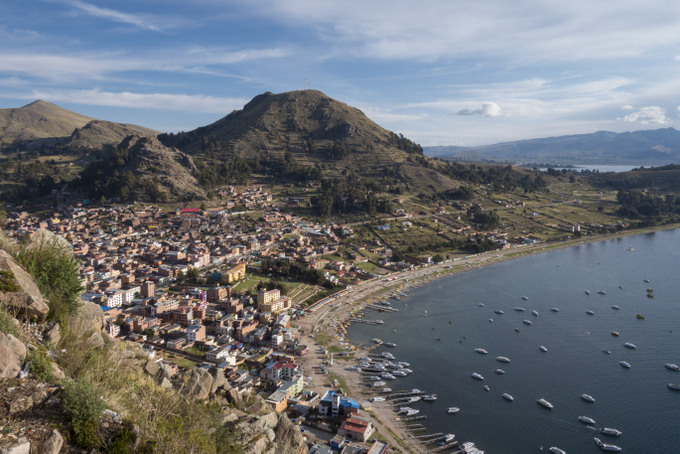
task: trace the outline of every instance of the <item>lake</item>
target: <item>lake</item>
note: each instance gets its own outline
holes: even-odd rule
[[[397,343],[397,348],[382,347],[376,351],[391,351],[399,361],[408,361],[415,372],[388,384],[395,389],[419,388],[439,396],[436,402],[419,402],[411,405],[427,417],[425,424],[430,432],[456,433],[458,441],[473,441],[487,453],[532,453],[555,445],[569,453],[600,453],[592,437],[621,446],[625,452],[652,453],[680,452],[680,433],[677,421],[680,393],[666,388],[667,382],[680,383],[680,373],[665,369],[666,362],[680,364],[680,281],[677,269],[680,257],[680,230],[670,230],[596,242],[521,258],[437,280],[409,291],[406,298],[390,301],[399,313],[368,313],[367,318],[384,320],[384,326],[352,324],[347,335],[354,344],[369,344],[374,337]],[[596,419],[596,427],[614,427],[624,433],[621,437],[607,437],[578,421],[580,414]],[[554,405],[553,411],[543,408],[535,402],[542,396]],[[445,413],[450,405],[462,408],[455,416]],[[579,398],[585,392],[597,400],[592,404]],[[495,358],[501,355],[512,359],[509,364],[498,363]],[[482,382],[470,378],[473,371],[485,376]],[[501,398],[502,393],[510,393],[515,399],[512,403]],[[475,348],[486,348],[488,355],[476,354]],[[626,341],[637,345],[636,350],[623,347]],[[618,363],[625,360],[632,365],[627,370]],[[516,306],[527,309],[523,312],[515,311]],[[494,373],[500,367],[506,374]],[[539,351],[542,344],[548,352]],[[486,383],[491,391],[481,388]]]

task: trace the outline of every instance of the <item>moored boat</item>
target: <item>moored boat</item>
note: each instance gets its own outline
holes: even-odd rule
[[[537,403],[542,406],[549,409],[553,409],[554,406],[548,401],[546,399],[542,398],[541,398],[537,400]]]
[[[484,385],[483,388],[485,391],[490,391],[490,387],[488,385]]]
[[[601,295],[605,295],[606,293],[606,291],[602,290],[598,291],[597,293]]]
[[[594,403],[595,401],[595,400],[591,395],[583,393],[581,396],[582,399],[588,402]]]
[[[624,343],[624,347],[625,347],[629,349],[635,349],[637,348],[635,344],[629,342],[625,342],[627,343]]]
[[[621,334],[617,331],[612,331],[611,334],[613,336],[617,337]]]
[[[594,311],[590,310],[588,310],[587,309],[586,314],[590,315],[594,315]]]
[[[622,432],[614,428],[613,428],[604,427],[599,429],[600,433],[605,435],[616,436],[621,436]]]
[[[452,414],[457,413],[461,410],[460,409],[459,407],[450,407],[447,409],[447,413]]]
[[[502,396],[505,400],[512,401],[514,401],[514,397],[508,393],[503,393]]]
[[[483,348],[477,348],[476,347],[475,352],[482,354],[488,354],[488,351]]]
[[[597,422],[593,419],[589,417],[585,416],[580,416],[579,415],[578,420],[588,425],[595,425],[596,423]]]
[[[476,372],[473,372],[471,376],[473,378],[479,380],[484,380],[484,377],[480,374]]]
[[[450,442],[455,438],[455,434],[448,434],[444,435],[443,441],[446,443],[448,443]]]
[[[620,307],[617,305],[612,305],[611,308],[615,310],[620,310]]]
[[[555,312],[559,312],[559,308],[555,307],[554,307],[550,309],[552,310],[550,311]]]
[[[667,385],[668,389],[678,391],[680,391],[680,384],[668,383]]]
[[[615,445],[602,442],[601,440],[595,437],[594,440],[596,444],[601,450],[611,452],[619,452],[623,449]]]
[[[511,362],[510,359],[504,356],[499,356],[495,358],[497,359],[496,360],[500,362],[506,363],[510,363]]]
[[[387,347],[396,347],[397,345],[396,343],[392,342],[388,342],[384,344]]]
[[[636,318],[639,319],[643,320],[646,318],[641,314],[636,314]]]
[[[537,316],[538,316],[538,312],[536,310],[532,310],[532,315]]]
[[[546,347],[542,345],[540,345],[539,348],[539,350],[543,352],[547,352],[548,351]]]
[[[500,375],[501,374],[505,374],[505,371],[502,369],[499,368],[495,370],[495,373]]]
[[[552,454],[566,454],[566,451],[556,447],[550,447],[548,451]]]
[[[423,396],[423,401],[434,401],[437,399],[437,395],[435,394],[431,394]]]
[[[526,325],[533,325],[533,323],[529,320],[525,320],[527,319],[523,320],[523,323]]]
[[[623,367],[628,369],[631,368],[631,364],[626,361],[620,361],[619,364]]]
[[[522,307],[515,307],[514,310],[518,312],[524,312],[526,309]]]
[[[670,363],[666,363],[665,366],[668,369],[674,371],[680,371],[680,366],[676,365],[678,364]]]
[[[499,315],[505,314],[504,313],[503,311],[498,309],[499,310],[496,310],[493,312]]]

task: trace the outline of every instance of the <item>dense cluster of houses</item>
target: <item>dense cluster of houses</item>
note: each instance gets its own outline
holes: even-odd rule
[[[237,294],[232,287],[247,277],[249,264],[266,257],[298,261],[316,269],[329,268],[328,280],[356,279],[356,275],[346,263],[323,260],[318,256],[337,252],[340,235],[351,235],[351,229],[333,225],[314,225],[265,203],[271,198],[261,190],[251,190],[246,194],[229,193],[241,206],[267,208],[259,219],[241,218],[225,211],[190,208],[165,211],[152,207],[139,210],[129,206],[110,208],[73,207],[44,219],[38,219],[21,212],[9,216],[5,232],[16,238],[30,236],[41,229],[49,230],[69,242],[81,267],[82,283],[86,289],[81,299],[101,305],[107,320],[107,331],[111,337],[142,343],[151,354],[166,352],[185,358],[201,366],[221,369],[232,386],[240,393],[266,391],[267,401],[276,411],[304,408],[311,396],[304,390],[305,378],[298,363],[299,357],[307,352],[291,322],[299,313],[289,298],[276,289],[259,291],[255,294]],[[333,396],[324,396],[319,402],[333,401],[335,409],[321,416],[337,421],[339,438],[335,440],[335,449],[347,452],[366,452],[366,442],[373,431],[372,427],[351,411],[345,412]],[[178,282],[178,277],[188,275],[195,269],[211,284],[197,285]],[[164,361],[167,370],[176,373],[177,364]],[[360,439],[363,447],[361,451],[349,441]],[[370,452],[388,452],[385,444],[384,449]]]

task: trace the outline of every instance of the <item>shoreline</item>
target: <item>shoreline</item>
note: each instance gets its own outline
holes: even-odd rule
[[[489,265],[532,255],[584,244],[680,228],[680,225],[674,224],[573,239],[551,243],[543,243],[487,252],[445,261],[437,264],[396,273],[387,278],[382,278],[364,282],[342,296],[330,301],[317,311],[304,317],[299,323],[306,344],[310,346],[310,351],[301,361],[305,375],[313,377],[310,389],[317,390],[321,394],[329,389],[334,389],[333,380],[337,380],[338,388],[343,388],[344,393],[362,405],[363,413],[369,416],[380,435],[394,448],[394,452],[424,453],[430,451],[410,436],[407,430],[396,421],[394,412],[386,405],[372,405],[367,399],[369,392],[355,372],[344,370],[349,361],[341,359],[334,360],[332,365],[327,365],[328,376],[317,375],[327,356],[319,353],[318,338],[329,350],[337,352],[340,348],[337,341],[341,333],[339,329],[340,324],[347,321],[352,310],[359,310],[375,299],[399,291],[404,291],[412,287],[429,284],[441,278],[483,268]],[[350,344],[345,337],[341,346],[351,346],[354,356],[363,356],[370,351]]]

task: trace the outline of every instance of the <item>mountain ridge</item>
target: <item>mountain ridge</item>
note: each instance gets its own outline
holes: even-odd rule
[[[671,127],[652,130],[641,130],[618,133],[609,131],[531,139],[474,147],[425,147],[426,154],[446,159],[470,161],[491,161],[559,164],[565,165],[594,164],[662,165],[680,162],[680,132]]]

